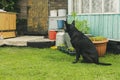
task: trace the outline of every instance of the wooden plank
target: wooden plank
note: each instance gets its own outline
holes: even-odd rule
[[[6,14],[4,13],[0,13],[1,16],[0,21],[1,22],[0,25],[1,29],[0,30],[5,30],[6,28],[6,21],[7,23],[6,18]]]
[[[10,31],[8,32],[0,32],[0,36],[4,38],[8,38],[15,37],[16,36],[16,32],[14,31]]]
[[[3,25],[3,21],[2,18],[3,18],[1,14],[0,15],[0,29],[1,31],[3,27],[2,23]]]
[[[11,24],[13,23],[9,23],[13,20],[10,20],[10,15],[12,14],[7,14],[5,15],[6,19],[5,18],[6,22],[5,20],[6,27],[5,25],[6,29],[4,30],[10,30]]]

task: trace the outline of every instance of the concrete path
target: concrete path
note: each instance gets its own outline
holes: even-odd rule
[[[21,36],[19,37],[12,38],[6,39],[0,39],[0,46],[4,45],[13,46],[27,46],[27,42],[43,42],[47,41],[45,42],[49,41],[53,41],[45,38],[43,37],[45,36]]]

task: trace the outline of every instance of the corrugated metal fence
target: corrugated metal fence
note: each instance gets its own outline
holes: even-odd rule
[[[110,39],[112,39],[120,41],[120,14],[90,14],[86,15],[80,15],[77,17],[81,20],[87,20],[90,28],[90,32],[92,35],[99,36],[97,35],[101,36],[104,36]]]

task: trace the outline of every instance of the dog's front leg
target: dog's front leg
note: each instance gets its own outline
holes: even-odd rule
[[[76,50],[76,58],[74,62],[73,60],[73,63],[77,63],[79,61],[80,55],[80,51],[78,50]]]

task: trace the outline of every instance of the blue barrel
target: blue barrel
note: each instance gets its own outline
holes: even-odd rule
[[[58,29],[62,29],[64,26],[64,20],[57,20]]]

